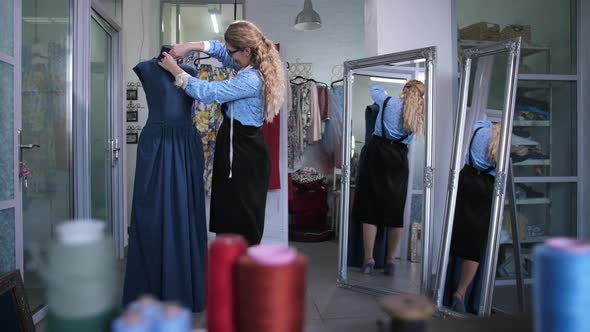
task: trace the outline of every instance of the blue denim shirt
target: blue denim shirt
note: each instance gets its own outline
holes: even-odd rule
[[[468,138],[471,140],[474,132],[479,128],[481,128],[473,139],[471,146],[471,151],[474,165],[470,165],[469,156],[469,151],[467,151],[465,158],[465,164],[469,165],[481,171],[485,170],[495,165],[495,163],[488,157],[488,146],[490,142],[493,123],[488,120],[479,120],[474,125],[472,135]],[[493,176],[497,175],[495,169],[487,173]]]
[[[403,103],[399,98],[392,96],[387,105],[385,110],[383,110],[383,104],[388,95],[382,86],[378,85],[373,85],[370,90],[372,99],[379,105],[380,111],[376,119],[374,134],[391,140],[397,140],[409,134],[409,136],[401,142],[407,145],[411,143],[414,135],[409,133],[406,129],[403,128]],[[385,112],[383,120],[385,128],[385,135],[382,134],[381,116],[381,112]]]
[[[229,103],[229,107],[233,104],[234,112],[234,119],[238,121],[243,125],[250,126],[261,127],[264,122],[263,104],[261,95],[262,87],[262,80],[258,69],[250,67],[242,68],[238,67],[228,53],[224,44],[216,40],[212,40],[208,42],[210,46],[206,53],[219,60],[224,66],[239,70],[236,76],[227,80],[210,82],[193,77],[189,78],[185,91],[190,96],[207,104],[217,101],[219,103]],[[229,118],[230,107],[226,111]]]

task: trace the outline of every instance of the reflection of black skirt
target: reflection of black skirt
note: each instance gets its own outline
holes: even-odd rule
[[[494,177],[488,174],[481,172],[466,164],[460,173],[453,228],[450,253],[451,255],[478,262],[480,261],[487,242],[494,184]]]
[[[254,126],[245,126],[234,120],[232,178],[228,178],[230,165],[229,159],[230,151],[230,121],[229,117],[225,117],[218,132],[213,167],[210,226],[210,232],[241,234],[252,245],[260,243],[263,234],[266,202],[270,172],[270,157],[262,129]]]
[[[364,164],[361,168],[356,189],[353,211],[354,220],[358,222],[395,227],[403,227],[403,218],[407,192],[409,171],[407,155],[408,149],[406,145],[400,142],[388,140],[378,136],[374,136],[367,146]]]

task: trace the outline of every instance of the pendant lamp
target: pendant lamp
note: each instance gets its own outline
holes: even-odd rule
[[[311,0],[305,0],[304,5],[304,9],[296,16],[294,27],[299,30],[313,30],[321,28],[321,20],[320,16],[317,12],[313,10],[313,8]]]

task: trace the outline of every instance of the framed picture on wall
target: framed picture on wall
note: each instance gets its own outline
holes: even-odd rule
[[[127,144],[137,144],[138,142],[138,133],[136,132],[128,132],[126,135],[126,140]]]
[[[127,111],[126,114],[126,121],[129,122],[138,122],[138,111]]]
[[[126,92],[126,99],[129,100],[138,100],[138,90],[136,89],[127,89]]]

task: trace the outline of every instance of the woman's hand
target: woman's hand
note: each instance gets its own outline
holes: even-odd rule
[[[197,43],[181,43],[183,44],[179,44],[173,45],[170,51],[170,55],[175,59],[181,59],[185,57],[192,51],[197,49],[195,48]]]
[[[161,61],[159,63],[160,66],[169,72],[174,76],[175,76],[183,72],[183,71],[179,66],[174,58],[169,54],[165,52],[163,52],[163,57]]]

